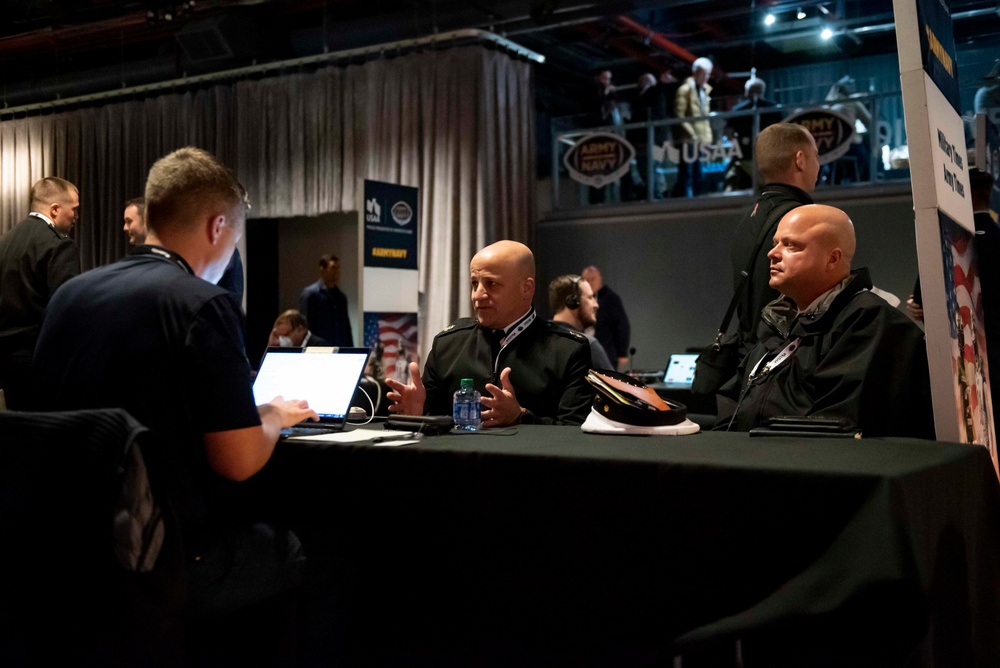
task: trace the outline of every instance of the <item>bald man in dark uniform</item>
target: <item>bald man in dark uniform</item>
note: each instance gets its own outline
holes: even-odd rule
[[[591,364],[590,348],[583,335],[560,328],[539,317],[532,306],[535,284],[535,264],[533,255],[526,245],[507,240],[488,246],[475,255],[470,264],[471,296],[476,318],[461,318],[436,336],[421,377],[417,364],[410,363],[411,383],[405,384],[387,378],[391,412],[412,415],[451,415],[453,393],[460,388],[461,378],[473,378],[475,389],[482,393],[483,427],[501,427],[521,423],[556,424],[582,424],[589,412],[593,394],[585,378]]]

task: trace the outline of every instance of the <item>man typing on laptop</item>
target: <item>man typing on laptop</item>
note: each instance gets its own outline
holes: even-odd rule
[[[317,415],[305,402],[276,398],[256,407],[251,392],[250,370],[244,352],[239,306],[227,291],[214,285],[222,275],[243,232],[247,207],[246,193],[233,174],[212,155],[199,149],[183,148],[155,162],[145,184],[147,241],[119,262],[90,271],[63,285],[51,300],[35,352],[40,387],[46,387],[51,408],[58,410],[122,407],[162,438],[171,473],[170,499],[179,516],[188,560],[189,605],[194,615],[225,613],[297,587],[304,575],[301,548],[294,535],[234,517],[228,497],[233,493],[229,481],[243,481],[257,473],[271,457],[281,429]]]

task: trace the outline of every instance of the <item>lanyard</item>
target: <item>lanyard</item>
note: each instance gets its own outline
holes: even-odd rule
[[[802,338],[796,338],[791,341],[769,362],[761,367],[766,355],[759,360],[750,374],[748,378],[748,386],[754,381],[767,375],[791,357],[797,349]]]
[[[497,353],[496,359],[494,361],[494,377],[499,378],[499,359],[503,350],[534,322],[537,316],[537,312],[532,308],[525,316],[510,329],[500,341],[500,347]]]
[[[133,256],[144,255],[148,255],[177,265],[183,270],[191,275],[195,275],[190,266],[180,255],[162,247],[151,245],[143,245],[135,249],[132,254]]]

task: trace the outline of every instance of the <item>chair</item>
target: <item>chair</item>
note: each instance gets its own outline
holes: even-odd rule
[[[0,552],[0,666],[42,665],[167,666],[184,665],[181,617],[186,592],[180,535],[168,506],[153,493],[155,479],[146,468],[146,448],[155,460],[156,439],[123,410],[95,410],[60,413],[0,413],[0,534],[5,546]]]

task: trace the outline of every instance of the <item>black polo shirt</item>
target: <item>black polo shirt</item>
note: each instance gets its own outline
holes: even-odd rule
[[[143,246],[137,252],[113,264],[79,275],[57,290],[47,309],[35,355],[39,391],[49,410],[117,407],[125,408],[144,425],[163,436],[188,479],[184,493],[189,498],[184,517],[187,532],[204,530],[203,504],[194,502],[199,495],[203,496],[211,521],[226,521],[213,506],[226,483],[208,467],[202,436],[206,433],[250,427],[261,424],[252,394],[250,368],[244,353],[239,307],[230,293],[193,275],[182,259],[167,257]]]

